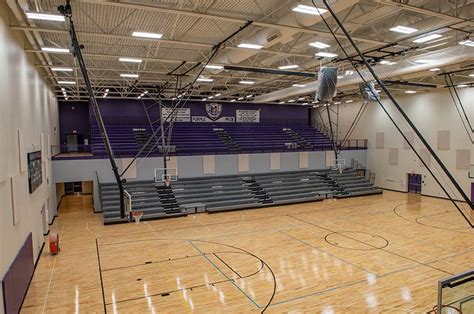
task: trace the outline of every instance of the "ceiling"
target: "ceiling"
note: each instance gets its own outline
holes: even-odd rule
[[[280,0],[138,0],[134,1],[110,0],[72,0],[73,17],[79,41],[84,47],[82,51],[96,96],[103,97],[107,89],[108,98],[136,98],[146,90],[149,96],[156,96],[161,89],[166,97],[179,97],[185,86],[194,81],[199,73],[214,82],[196,82],[189,91],[191,99],[213,98],[227,101],[238,99],[249,101],[264,99],[268,95],[279,95],[269,98],[273,102],[306,103],[313,93],[303,89],[298,93],[298,88],[315,81],[320,66],[331,65],[338,67],[341,79],[354,70],[351,60],[362,70],[362,65],[353,58],[346,58],[345,53],[354,58],[356,52],[328,12],[323,14],[324,20],[319,16],[291,11],[299,4],[312,5],[310,1]],[[442,52],[457,46],[474,31],[474,0],[407,0],[401,1],[379,0],[331,0],[330,3],[338,18],[373,65],[378,66],[382,60],[396,62],[392,66],[394,74],[387,77],[389,89],[397,93],[408,89],[423,92],[446,85],[443,73],[451,72],[454,85],[474,83],[474,60],[455,59],[439,67],[439,71],[433,72],[428,69],[408,68],[406,60],[435,51]],[[44,52],[41,47],[70,48],[71,43],[67,23],[28,19],[25,12],[41,12],[58,14],[57,7],[66,1],[57,0],[6,0],[14,16],[9,27],[24,32],[28,40],[25,50],[35,56],[37,67],[60,99],[64,98],[62,87],[68,100],[88,99],[82,75],[73,54]],[[202,69],[211,55],[213,47],[243,26],[249,20],[254,22],[224,44],[209,64],[240,67],[241,69]],[[357,97],[357,83],[351,83],[339,88],[339,97]],[[131,36],[134,31],[155,32],[163,35],[161,39],[147,39]],[[389,31],[398,24],[416,29],[415,33],[407,34]],[[436,33],[443,37],[424,43],[415,43],[414,40]],[[263,48],[258,50],[237,47],[242,42],[262,44]],[[285,65],[299,65],[296,69],[286,70],[276,75],[273,70]],[[322,58],[314,55],[322,51],[338,54],[336,58]],[[331,47],[323,49],[310,46],[311,42],[323,42]],[[121,57],[142,59],[140,63],[120,62]],[[56,67],[71,68],[71,72],[51,71]],[[123,78],[119,74],[138,74],[139,78]],[[325,21],[336,35],[342,49],[326,25]],[[320,0],[315,2],[319,8],[326,8]],[[474,47],[462,46],[473,54]],[[253,81],[251,85],[243,85],[240,81]],[[73,84],[59,84],[70,80]],[[307,76],[296,75],[302,72]]]

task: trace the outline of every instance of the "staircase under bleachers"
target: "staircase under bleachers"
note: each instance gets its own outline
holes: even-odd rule
[[[156,219],[186,215],[186,209],[200,207],[209,213],[296,203],[319,201],[328,198],[342,198],[383,193],[354,169],[346,169],[342,174],[335,170],[322,170],[305,170],[286,172],[276,172],[247,175],[212,176],[193,178],[184,178],[172,183],[170,187],[166,187],[160,184],[156,185],[153,181],[144,181],[126,182],[125,188],[132,198],[132,209],[145,211],[142,219]],[[99,185],[99,190],[103,211],[105,224],[124,222],[128,220],[120,218],[119,203],[119,192],[115,183],[108,183]]]
[[[212,130],[214,130],[221,141],[225,143],[230,153],[238,153],[240,152],[240,148],[239,146],[229,134],[222,128],[215,128]]]

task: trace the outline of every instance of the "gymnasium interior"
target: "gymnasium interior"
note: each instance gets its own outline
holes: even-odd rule
[[[474,0],[0,0],[0,309],[0,313],[182,313],[186,312],[291,313],[474,313]]]

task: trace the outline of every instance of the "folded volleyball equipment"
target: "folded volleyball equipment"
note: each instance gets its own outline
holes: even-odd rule
[[[325,67],[320,70],[318,77],[319,87],[316,95],[316,99],[320,102],[332,102],[333,97],[335,97],[337,93],[336,84],[337,86],[337,69],[334,67]]]
[[[361,93],[362,96],[366,102],[374,101],[378,101],[380,98],[380,96],[378,92],[375,88],[375,83],[372,81],[368,82],[364,82],[359,84],[359,89]]]

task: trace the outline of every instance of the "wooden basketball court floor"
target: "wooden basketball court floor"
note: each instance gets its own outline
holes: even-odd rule
[[[226,312],[287,312],[294,311],[318,313],[427,313],[436,302],[438,279],[472,268],[474,259],[474,234],[448,201],[416,195],[386,191],[381,195],[214,214],[199,214],[181,218],[107,226],[103,226],[101,215],[92,213],[90,196],[68,196],[63,199],[59,216],[50,230],[61,235],[61,253],[56,256],[50,255],[47,246],[43,252],[22,309],[24,313],[93,313]]]

